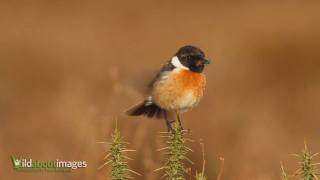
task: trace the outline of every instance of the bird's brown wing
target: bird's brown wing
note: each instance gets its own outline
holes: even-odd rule
[[[148,87],[149,90],[152,89],[155,83],[156,82],[163,79],[165,75],[166,77],[168,73],[169,73],[174,69],[176,68],[169,62],[164,65],[162,67],[160,71],[153,79],[149,84]]]

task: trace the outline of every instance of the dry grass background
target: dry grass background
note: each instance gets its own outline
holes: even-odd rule
[[[142,88],[164,62],[182,45],[193,44],[202,48],[214,61],[206,70],[208,86],[205,97],[198,107],[182,116],[184,127],[192,129],[194,140],[203,139],[206,146],[207,172],[209,179],[215,179],[219,165],[218,156],[225,157],[225,170],[223,179],[240,180],[261,180],[278,179],[280,172],[279,160],[284,160],[286,168],[293,171],[296,167],[295,158],[288,155],[303,148],[303,138],[306,137],[313,151],[320,151],[320,110],[320,20],[319,1],[303,1],[293,0],[256,2],[252,1],[161,1],[83,1],[24,0],[18,1],[1,0],[0,5],[0,112],[1,116],[0,135],[0,179],[107,179],[106,170],[97,172],[97,167],[101,164],[104,147],[94,142],[108,140],[116,118],[121,130],[127,140],[137,152],[132,154],[135,160],[130,167],[145,175],[136,179],[156,180],[159,174],[151,172],[161,165],[161,157],[154,151],[163,144],[157,133],[166,129],[164,122],[142,118],[131,118],[121,115],[125,109],[143,98]],[[11,168],[10,155],[19,155],[39,159],[88,160],[88,168],[68,173],[33,172],[35,173],[15,172]],[[191,145],[196,152],[189,155],[197,163],[193,168],[201,169],[201,149],[197,142]]]

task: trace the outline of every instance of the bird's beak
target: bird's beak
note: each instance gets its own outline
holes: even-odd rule
[[[205,65],[210,64],[211,60],[207,59],[202,59],[204,60],[204,64],[207,64]]]

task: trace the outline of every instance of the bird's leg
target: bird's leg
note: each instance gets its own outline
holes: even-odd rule
[[[168,132],[172,131],[173,130],[171,124],[170,120],[169,122],[167,111],[164,110],[163,112],[164,118],[165,119],[168,130]]]
[[[179,112],[177,111],[175,111],[177,119],[179,123],[180,128],[183,130],[182,124],[180,119]]]

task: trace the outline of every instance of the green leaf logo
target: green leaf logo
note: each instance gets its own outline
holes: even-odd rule
[[[17,159],[12,156],[11,157],[11,158],[14,170],[15,169],[19,169],[21,166],[21,160]]]

